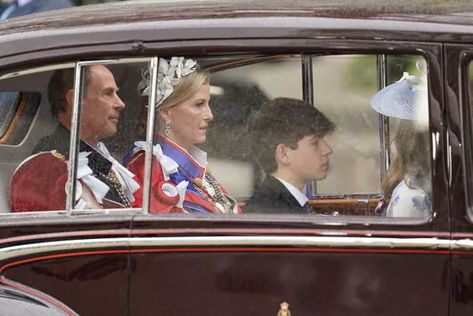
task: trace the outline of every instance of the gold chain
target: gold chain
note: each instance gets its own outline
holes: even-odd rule
[[[224,213],[229,213],[233,207],[233,205],[231,201],[226,197],[221,188],[214,177],[209,173],[205,173],[205,178],[209,184],[213,189],[215,193],[213,197],[212,196],[213,200],[214,203],[218,202],[222,205],[224,209]]]
[[[107,175],[102,174],[111,184],[115,189],[122,201],[126,208],[131,208],[131,204],[126,196],[122,186],[115,173],[111,168],[109,172]]]

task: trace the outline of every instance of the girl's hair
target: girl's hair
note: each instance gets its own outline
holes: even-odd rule
[[[429,139],[428,134],[424,131],[417,131],[414,121],[402,119],[399,124],[394,140],[393,140],[398,153],[391,165],[383,182],[384,200],[389,203],[394,189],[399,182],[410,177],[415,176],[421,179],[429,179],[430,175]],[[409,180],[405,183],[409,186]]]
[[[171,107],[176,105],[190,98],[195,94],[196,94],[200,87],[205,84],[209,84],[210,80],[210,74],[208,71],[197,68],[196,70],[181,79],[181,81],[174,87],[174,91],[158,106],[158,109]]]

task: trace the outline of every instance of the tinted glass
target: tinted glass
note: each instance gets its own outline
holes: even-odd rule
[[[149,64],[144,62],[130,62],[122,61],[117,63],[84,65],[82,69],[83,77],[80,94],[82,102],[78,151],[76,193],[75,209],[94,209],[98,208],[113,209],[141,207],[143,201],[135,201],[134,193],[142,189],[142,184],[125,166],[130,160],[138,158],[133,154],[139,151],[144,153],[148,105],[148,97],[140,94],[139,84],[145,76],[149,81]],[[144,177],[138,177],[143,181]],[[139,170],[144,173],[144,169]]]
[[[19,92],[1,92],[0,95],[0,138],[3,138],[11,124],[14,115],[18,108],[20,96]]]
[[[294,55],[254,56],[224,56],[226,57],[161,59],[158,66],[154,114],[154,144],[151,173],[151,213],[285,213],[324,215],[364,215],[386,217],[425,218],[431,214],[430,143],[428,130],[427,69],[421,56],[386,56],[383,68],[377,55],[311,55],[312,68],[303,66],[307,56]],[[78,152],[75,209],[142,207],[146,176],[145,152],[150,96],[150,67],[148,62],[121,62],[85,65],[79,93],[81,107]],[[70,109],[60,109],[50,100],[49,104],[40,104],[38,118],[30,127],[35,130],[19,149],[3,150],[15,159],[4,158],[2,172],[7,172],[7,164],[13,169],[3,179],[9,179],[14,169],[33,152],[57,150],[51,155],[67,167],[71,119]],[[47,99],[47,89],[55,70],[31,72],[27,79],[38,84],[39,100]],[[68,104],[74,100],[74,90],[68,87],[59,99]],[[5,91],[16,91],[10,87],[21,84],[19,79],[9,78],[4,85]],[[256,207],[250,212],[252,203],[263,196],[268,208]],[[278,210],[283,195],[294,203],[286,209]],[[66,192],[65,183],[56,182],[57,191]],[[79,201],[87,195],[93,200],[92,204]],[[312,78],[312,85],[303,84],[303,77]],[[313,105],[302,100],[313,94]],[[380,83],[383,76],[387,87],[383,89]],[[47,206],[40,210],[60,209]],[[257,121],[258,115],[269,121]],[[70,73],[68,84],[75,79]],[[383,158],[391,164],[382,164]],[[184,89],[180,84],[187,81]]]
[[[262,57],[260,61],[256,60],[236,67],[231,65],[222,65],[220,70],[212,72],[211,79],[211,98],[210,102],[213,114],[213,120],[210,124],[207,141],[200,146],[207,151],[209,156],[209,165],[230,195],[241,200],[250,197],[256,184],[262,180],[262,174],[252,153],[248,131],[248,121],[251,114],[259,109],[264,102],[279,97],[285,97],[302,98],[302,73],[300,56],[272,56],[272,58]],[[201,63],[211,62],[202,59]]]
[[[64,210],[65,204],[67,173],[67,159],[69,148],[69,137],[61,138],[62,148],[57,147],[59,140],[56,132],[62,125],[59,121],[58,112],[53,113],[51,104],[48,100],[48,85],[55,71],[50,68],[31,69],[9,75],[4,75],[0,82],[0,90],[5,91],[2,95],[2,101],[10,100],[10,122],[4,120],[4,124],[9,124],[7,132],[4,134],[2,143],[8,144],[1,147],[0,169],[2,181],[0,185],[0,201],[2,210],[16,212]],[[60,68],[65,66],[56,66],[52,68]],[[72,88],[72,80],[70,84]]]
[[[293,210],[301,209],[300,214],[357,215],[416,218],[428,217],[431,212],[430,149],[428,125],[427,79],[425,63],[421,56],[387,56],[382,71],[377,55],[336,55],[312,56],[312,86],[304,86],[302,78],[308,70],[302,66],[302,57],[295,55],[274,56],[242,56],[195,59],[210,71],[210,110],[198,117],[194,136],[202,132],[205,137],[191,139],[189,144],[175,135],[185,133],[194,122],[185,119],[189,113],[180,110],[181,104],[159,107],[157,113],[180,113],[159,131],[163,135],[170,131],[169,138],[191,156],[193,149],[185,145],[194,145],[208,153],[208,165],[203,164],[206,173],[211,173],[224,193],[240,202],[241,213],[251,209],[247,204],[267,193],[273,194],[264,198],[271,209],[277,210],[281,192],[266,191],[266,179],[276,179],[279,190],[308,196],[311,208],[303,204],[307,199],[294,194],[289,194],[295,204]],[[290,155],[300,152],[295,161],[302,180],[316,180],[312,193],[290,177],[277,173],[261,152],[269,152],[269,160],[278,155],[276,147],[266,147],[269,138],[279,137]],[[266,135],[254,133],[255,126],[251,127],[252,118],[273,103],[288,101],[294,110],[275,118]],[[304,116],[311,113],[298,114],[296,103],[312,93],[315,105],[306,104],[320,112],[325,119],[315,116],[313,123],[304,123]],[[214,196],[193,177],[184,176],[178,180],[189,182],[187,189],[211,202]],[[388,110],[375,107],[374,100],[382,75],[386,78],[387,91],[382,92],[382,107],[392,107]],[[392,89],[391,84],[399,82],[408,83],[408,91]],[[406,134],[408,139],[413,141],[407,149],[399,148],[404,142],[398,140]],[[388,169],[380,163],[383,158],[393,163]],[[298,142],[307,136],[318,136],[307,140],[307,145]],[[315,148],[323,153],[313,155],[307,148]],[[395,169],[403,154],[403,169]],[[180,119],[191,125],[185,128],[181,127]],[[206,210],[198,209],[199,213],[220,213]],[[409,117],[398,117],[401,112],[408,112]],[[381,133],[387,136],[383,144],[380,138]],[[301,115],[298,119],[291,121],[293,115]],[[385,125],[380,124],[380,119],[387,120]],[[270,134],[278,135],[273,137],[265,137]],[[161,125],[167,124],[163,118]],[[388,151],[382,151],[383,145]],[[192,213],[197,210],[186,210]]]
[[[380,57],[375,55],[314,56],[313,61],[315,105],[336,123],[336,129],[328,138],[334,149],[331,159],[331,168],[326,180],[316,182],[316,206],[329,214],[376,215],[392,217],[410,217],[421,218],[429,216],[431,212],[430,149],[428,122],[427,81],[425,61],[421,56],[388,56],[380,64]],[[350,209],[332,207],[329,200],[323,201],[322,197],[333,198],[333,203],[345,204],[351,199],[352,204]],[[385,78],[387,88],[375,97],[382,78]]]
[[[331,159],[331,167],[329,175],[326,180],[317,182],[317,194],[371,193],[380,192],[381,186],[379,179],[380,169],[378,115],[370,106],[370,100],[376,92],[377,84],[377,67],[375,55],[342,55],[340,56],[327,56],[313,57],[315,106],[325,113],[337,126],[336,131],[328,137],[334,149]]]

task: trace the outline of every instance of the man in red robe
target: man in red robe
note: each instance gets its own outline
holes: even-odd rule
[[[121,110],[126,106],[117,94],[118,89],[113,75],[108,68],[102,65],[92,65],[84,68],[84,87],[85,91],[82,106],[78,165],[76,188],[76,199],[75,208],[126,207],[130,207],[133,197],[133,192],[139,188],[138,184],[133,180],[133,174],[126,169],[111,156],[101,140],[111,137],[116,134]],[[67,190],[67,163],[69,159],[70,132],[74,93],[73,84],[74,73],[73,69],[61,69],[54,73],[48,85],[48,96],[51,106],[51,110],[59,122],[57,129],[52,134],[42,138],[33,151],[33,155],[22,162],[13,175],[10,186],[10,203],[12,212],[26,211],[64,210]]]

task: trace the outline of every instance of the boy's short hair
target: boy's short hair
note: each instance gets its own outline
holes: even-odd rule
[[[262,104],[260,109],[252,114],[249,121],[249,134],[252,148],[258,162],[265,172],[269,174],[275,172],[278,166],[274,156],[277,145],[283,144],[293,149],[297,149],[297,142],[306,136],[313,135],[322,137],[331,132],[335,129],[335,125],[321,112],[316,109],[313,105],[297,99],[280,97],[266,102]]]

